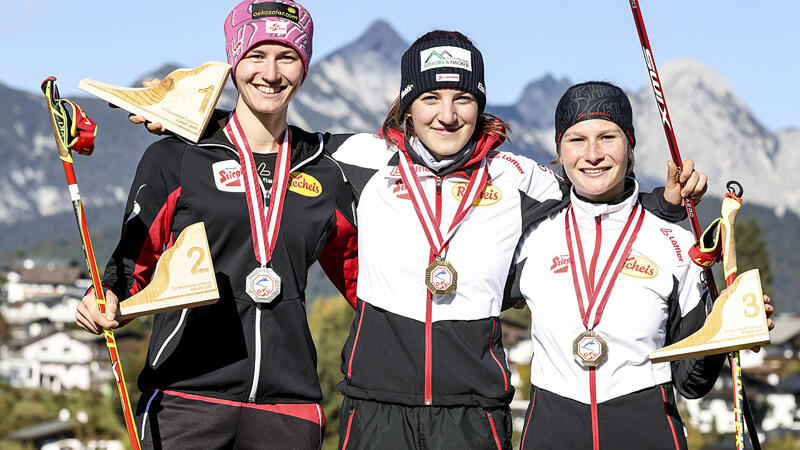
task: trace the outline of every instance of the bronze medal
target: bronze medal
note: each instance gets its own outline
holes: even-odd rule
[[[573,355],[576,361],[583,367],[597,367],[604,362],[607,357],[608,350],[606,341],[597,333],[592,330],[586,330],[577,336],[573,343]]]
[[[438,258],[427,267],[425,274],[425,283],[429,291],[435,295],[446,295],[452,292],[457,287],[457,272],[449,262],[440,258]]]
[[[272,268],[266,267],[256,267],[246,278],[246,293],[257,303],[271,303],[277,297],[280,292],[281,286],[281,282],[280,278]]]

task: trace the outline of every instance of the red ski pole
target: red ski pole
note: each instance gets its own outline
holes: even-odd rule
[[[682,170],[682,162],[661,82],[657,69],[647,34],[638,0],[630,0],[630,5],[638,33],[651,84],[672,158],[676,165],[680,174]],[[743,429],[741,412],[744,410],[750,432],[752,445],[756,449],[760,449],[760,446],[744,388],[740,378],[741,369],[738,363],[738,351],[734,354],[729,354],[729,362],[733,370],[735,422],[737,449],[743,448]],[[684,201],[694,238],[698,243],[702,232],[695,211],[694,201],[690,197]],[[719,296],[710,266],[703,269],[707,288],[713,300]],[[738,374],[736,370],[738,366]]]
[[[47,105],[59,155],[63,165],[74,210],[78,224],[87,266],[91,275],[97,304],[101,313],[105,314],[106,308],[104,293],[91,242],[73,167],[72,151],[87,155],[91,154],[94,147],[94,138],[96,134],[96,125],[83,112],[81,108],[69,100],[60,98],[54,77],[49,77],[43,82],[41,87],[47,99]],[[104,329],[104,336],[112,364],[112,368],[121,402],[126,426],[132,448],[136,450],[140,448],[123,372],[113,331],[109,329]]]
[[[650,80],[653,90],[672,159],[677,166],[679,175],[682,173],[682,161],[661,83],[645,27],[638,0],[630,0],[630,6],[633,14]],[[689,218],[692,231],[696,242],[698,242],[702,233],[695,210],[695,205],[692,198],[687,198],[684,203]],[[713,299],[718,298],[718,293],[710,267],[704,269],[707,287]]]

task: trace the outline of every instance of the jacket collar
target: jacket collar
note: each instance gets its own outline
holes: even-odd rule
[[[484,133],[478,136],[477,140],[471,140],[469,145],[474,145],[473,149],[464,156],[463,160],[439,172],[433,171],[426,167],[422,159],[412,150],[410,145],[402,132],[392,129],[388,130],[389,139],[399,151],[391,157],[387,165],[395,167],[399,164],[400,152],[407,153],[411,159],[415,166],[422,166],[426,170],[421,170],[417,169],[417,173],[420,177],[426,175],[443,177],[452,174],[457,174],[469,178],[474,170],[476,170],[481,160],[486,157],[488,153],[501,145],[505,140],[504,136],[494,133]],[[393,169],[390,173],[390,176],[398,170]]]
[[[290,135],[290,160],[291,170],[293,171],[320,157],[321,157],[323,148],[321,136],[317,133],[310,133],[295,126],[289,125]],[[203,136],[197,144],[203,146],[209,145],[225,147],[238,155],[238,151],[224,133],[223,129],[220,125],[220,121],[228,117],[231,113],[226,111],[215,110]]]
[[[583,228],[594,228],[597,216],[606,225],[616,228],[622,228],[628,220],[633,209],[638,202],[638,195],[639,189],[638,182],[634,179],[629,177],[625,179],[625,189],[619,197],[612,199],[612,203],[595,203],[581,198],[575,191],[574,185],[570,191],[570,199],[577,223]]]

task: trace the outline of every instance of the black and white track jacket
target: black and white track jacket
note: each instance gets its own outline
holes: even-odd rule
[[[503,141],[482,137],[474,152],[488,157],[489,182],[477,204],[473,206],[450,242],[446,257],[458,273],[458,287],[449,295],[428,297],[424,279],[425,271],[433,256],[398,169],[399,154],[397,148],[388,146],[381,137],[370,134],[357,134],[350,136],[338,136],[327,144],[328,149],[343,168],[357,196],[358,236],[359,251],[356,316],[342,354],[345,379],[339,386],[344,395],[356,398],[409,405],[457,405],[493,407],[509,404],[514,392],[506,362],[499,320],[515,248],[526,227],[566,205],[558,180],[549,169],[527,158],[493,150]],[[468,181],[472,166],[441,177],[428,170],[411,150],[415,170],[443,231],[449,226]],[[663,206],[660,193],[649,198],[660,208],[681,214],[680,210]]]
[[[335,283],[354,303],[356,254],[352,194],[337,163],[322,150],[330,135],[317,135],[291,126],[291,173],[277,243],[270,264],[282,280],[281,294],[272,304],[258,305],[245,293],[245,277],[259,264],[255,258],[249,218],[237,151],[213,120],[204,138],[196,145],[173,136],[156,142],[142,156],[128,199],[121,239],[105,270],[104,281],[122,300],[146,287],[162,251],[170,247],[181,231],[190,224],[204,221],[221,298],[216,304],[155,315],[146,364],[139,377],[139,389],[171,389],[235,401],[263,403],[284,402],[318,402],[322,397],[316,370],[316,353],[306,321],[305,295],[307,268],[318,258]]]
[[[712,387],[719,373],[725,355],[702,357],[652,364],[648,356],[651,352],[689,336],[703,325],[706,317],[705,287],[701,268],[691,262],[687,252],[695,242],[691,233],[646,211],[643,223],[611,292],[598,325],[594,329],[608,342],[608,357],[596,370],[596,402],[601,403],[644,389],[672,382],[679,392],[690,399],[702,396]],[[516,257],[520,265],[520,289],[531,309],[533,349],[531,381],[537,387],[585,404],[591,403],[589,371],[573,359],[573,340],[585,329],[577,303],[565,228],[565,210],[527,231]],[[573,209],[583,247],[583,255],[587,265],[595,266],[598,278],[630,214],[637,202],[638,185],[629,178],[628,197],[617,204],[589,203],[571,194]]]

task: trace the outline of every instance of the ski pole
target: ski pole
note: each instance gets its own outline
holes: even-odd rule
[[[638,0],[630,0],[629,2],[634,19],[653,91],[671,155],[678,169],[679,175],[682,171],[682,162],[661,82],[655,62]],[[736,409],[739,403],[743,406],[748,419],[748,427],[751,427],[751,441],[755,449],[761,449],[757,434],[751,420],[751,413],[744,389],[739,377],[739,393],[734,400]],[[696,243],[700,241],[701,231],[696,213],[693,199],[687,197],[685,204],[691,227]],[[719,296],[710,267],[704,267],[703,271],[708,291],[714,300]],[[732,355],[729,355],[729,362],[732,367],[738,362],[738,351],[737,353],[737,362],[733,361]],[[737,433],[741,423],[740,421],[737,426]],[[736,382],[733,389],[737,389]],[[739,441],[737,434],[737,447]]]
[[[638,0],[630,0],[630,5],[634,18],[651,84],[673,162],[677,165],[679,177],[682,172],[682,161],[663,90],[661,80],[659,76],[645,27]],[[702,233],[696,213],[694,201],[692,198],[687,198],[684,203],[690,221],[690,225],[696,242],[698,242]],[[718,298],[718,292],[710,268],[703,268],[707,287],[713,299]]]
[[[73,166],[72,150],[85,155],[90,155],[93,151],[96,132],[96,125],[88,118],[80,107],[70,100],[60,98],[55,82],[56,78],[51,76],[44,80],[41,87],[47,99],[47,106],[59,156],[62,162],[75,215],[77,220],[87,266],[91,275],[97,304],[101,313],[105,314],[106,302],[91,242]],[[133,450],[139,450],[140,447],[115,338],[113,331],[109,329],[103,329],[104,335],[111,362],[112,368],[121,402],[127,431]]]
[[[727,184],[728,192],[724,197],[722,207],[722,220],[720,225],[723,265],[723,272],[728,288],[735,281],[737,270],[737,261],[735,245],[734,229],[735,219],[741,206],[743,190],[739,182],[732,181]],[[742,410],[743,396],[743,386],[741,376],[741,367],[739,357],[739,350],[732,352],[729,356],[729,364],[731,369],[734,410],[735,441],[737,450],[744,450],[744,431]],[[751,429],[751,437],[755,430]],[[738,193],[735,191],[738,186]]]

